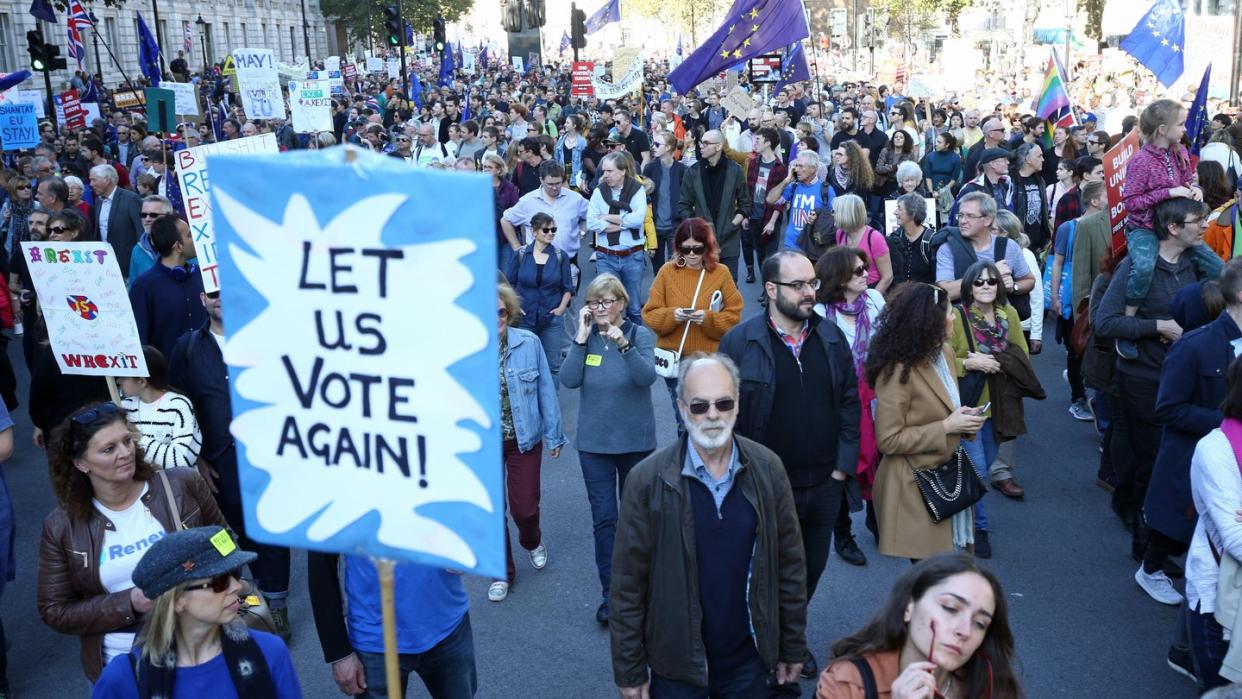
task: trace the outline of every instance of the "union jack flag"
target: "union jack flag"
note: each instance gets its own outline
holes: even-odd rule
[[[76,61],[78,70],[84,70],[85,51],[81,33],[81,29],[92,27],[90,15],[84,10],[80,0],[71,0],[68,7],[69,11],[67,17],[67,32],[68,36],[67,51]]]

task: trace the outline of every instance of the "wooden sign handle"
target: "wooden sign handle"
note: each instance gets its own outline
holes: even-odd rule
[[[395,611],[394,584],[394,574],[395,562],[390,559],[376,559],[380,583],[383,627],[385,667],[389,699],[402,699],[404,688],[400,683],[400,678]]]

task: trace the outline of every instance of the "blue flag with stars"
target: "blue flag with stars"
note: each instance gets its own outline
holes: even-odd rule
[[[697,85],[729,67],[760,55],[780,50],[809,36],[809,31],[800,0],[737,0],[722,25],[675,69],[667,77],[679,93],[686,94]]]
[[[571,48],[571,40],[567,32],[565,32],[562,37],[559,48],[559,53],[563,54],[566,51]]]
[[[589,35],[601,29],[606,25],[613,22],[620,22],[621,19],[620,12],[619,0],[609,0],[606,4],[588,18],[585,23],[586,33]]]
[[[1201,148],[1205,145],[1210,134],[1210,130],[1207,126],[1210,120],[1207,108],[1207,101],[1211,72],[1211,63],[1205,70],[1200,84],[1188,113],[1185,127],[1189,142],[1189,154],[1197,156],[1200,152]]]
[[[1180,78],[1184,71],[1185,17],[1179,4],[1173,0],[1158,0],[1120,44],[1120,47],[1153,72],[1158,81],[1167,88],[1171,86]]]
[[[782,64],[781,76],[775,88],[779,91],[784,85],[811,79],[805,51],[801,42],[796,42],[785,49],[782,53]]]

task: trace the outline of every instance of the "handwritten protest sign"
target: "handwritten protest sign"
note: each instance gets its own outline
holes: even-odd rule
[[[140,339],[123,277],[111,245],[105,242],[46,242],[22,242],[22,251],[37,294],[53,352],[62,373],[101,376],[149,376]]]
[[[756,105],[755,101],[739,86],[734,86],[729,92],[720,99],[720,104],[731,114],[740,120],[748,118],[750,112]]]
[[[640,88],[643,82],[643,59],[641,50],[633,50],[629,64],[620,64],[614,58],[613,69],[614,80],[610,83],[597,76],[593,81],[594,96],[600,100],[615,99],[622,97]],[[626,57],[630,57],[631,53],[627,51]],[[624,50],[618,50],[618,56]]]
[[[324,69],[329,72],[340,71],[341,62],[339,56],[329,56],[324,61]]]
[[[365,60],[365,68],[368,73],[380,73],[384,71],[384,59],[380,57],[368,56]]]
[[[348,148],[268,157],[227,157],[211,163],[212,195],[221,252],[222,306],[229,335],[225,348],[235,413],[230,430],[238,442],[239,472],[247,534],[258,541],[299,548],[365,554],[500,576],[505,568],[497,363],[495,242],[492,207],[477,205],[491,196],[488,178],[476,174],[413,169],[398,161]]]
[[[177,151],[174,160],[184,202],[186,219],[190,226],[198,256],[198,262],[203,278],[204,291],[219,291],[218,262],[210,199],[212,179],[208,177],[208,159],[223,155],[267,153],[278,153],[278,147],[274,134],[269,133],[240,139],[215,143]]]
[[[0,141],[3,145],[3,151],[14,150],[36,147],[40,140],[37,115],[35,106],[27,103],[2,103],[0,107]]]
[[[329,83],[325,81],[292,81],[288,83],[291,116],[294,130],[301,133],[332,130],[331,99],[329,92]]]
[[[199,109],[197,95],[197,86],[192,83],[178,83],[166,81],[162,81],[160,87],[171,90],[175,93],[175,113],[178,115],[195,116],[199,115]]]
[[[239,48],[232,51],[243,109],[249,119],[258,119],[285,118],[285,112],[279,77],[276,69],[272,50],[268,49]]]

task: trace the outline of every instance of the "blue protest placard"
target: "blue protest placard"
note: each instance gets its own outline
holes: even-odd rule
[[[285,546],[399,559],[501,577],[505,569],[496,304],[495,236],[490,181],[481,174],[415,169],[388,157],[343,148],[272,156],[224,156],[211,160],[211,197],[221,277],[226,360],[232,392],[239,471],[247,533],[256,540]]]
[[[4,151],[33,148],[40,142],[36,105],[24,103],[1,103],[0,108],[0,141]]]

